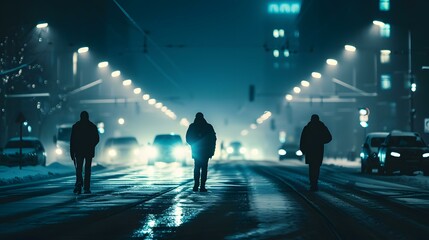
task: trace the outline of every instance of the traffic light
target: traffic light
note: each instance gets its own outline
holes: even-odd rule
[[[255,87],[254,85],[250,85],[249,88],[249,101],[252,102],[254,101],[255,97]]]
[[[369,113],[370,113],[369,108],[359,108],[359,117],[360,125],[364,128],[368,127]]]

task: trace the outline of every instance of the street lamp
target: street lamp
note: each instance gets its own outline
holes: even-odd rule
[[[75,85],[77,81],[77,74],[78,66],[79,54],[83,54],[88,52],[89,50],[89,48],[87,47],[82,47],[78,49],[77,52],[73,52],[73,77]],[[79,83],[79,85],[82,85],[82,76],[80,76]],[[80,72],[82,72],[81,70]]]
[[[410,118],[409,122],[410,126],[410,131],[414,131],[414,120],[416,112],[416,110],[414,106],[414,93],[416,89],[415,81],[414,77],[412,73],[412,61],[411,54],[412,50],[411,37],[411,32],[412,31],[408,30],[408,79],[410,84],[409,95],[409,101],[410,115],[409,113]],[[373,20],[373,24],[381,28],[385,26],[385,22],[375,20],[374,22]]]

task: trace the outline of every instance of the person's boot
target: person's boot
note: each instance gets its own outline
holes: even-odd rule
[[[198,191],[199,183],[199,181],[195,180],[194,181],[193,191],[196,192]]]
[[[73,191],[74,194],[81,194],[82,190],[82,188],[80,187],[75,187]]]

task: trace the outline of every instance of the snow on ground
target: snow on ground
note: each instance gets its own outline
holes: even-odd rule
[[[0,185],[4,185],[8,184],[19,183],[41,179],[48,178],[55,176],[74,174],[74,166],[67,166],[57,163],[53,163],[45,167],[41,166],[23,166],[21,170],[18,166],[9,167],[5,166],[0,166]]]
[[[0,185],[4,185],[11,184],[28,182],[43,179],[61,176],[71,175],[75,175],[75,170],[73,165],[64,165],[57,162],[54,162],[45,167],[41,166],[24,166],[20,170],[18,166],[9,167],[5,166],[0,166]],[[104,168],[103,166],[97,165],[93,163],[92,171],[96,171]]]

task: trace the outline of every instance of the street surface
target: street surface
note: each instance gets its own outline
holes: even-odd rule
[[[398,175],[382,176],[374,174],[360,174],[358,169],[329,166],[322,166],[318,192],[308,191],[307,166],[296,160],[287,160],[282,162],[266,161],[210,161],[206,193],[193,192],[192,166],[159,165],[128,168],[110,168],[93,172],[92,185],[92,194],[76,195],[72,193],[75,177],[69,176],[21,184],[0,187],[0,239],[423,239],[429,237],[429,189],[420,183],[399,181]]]

